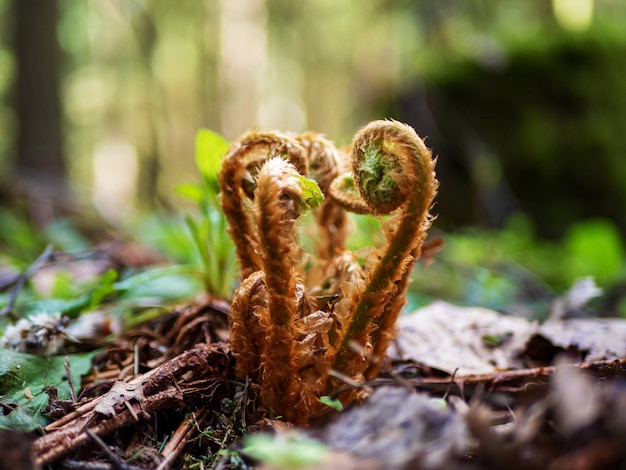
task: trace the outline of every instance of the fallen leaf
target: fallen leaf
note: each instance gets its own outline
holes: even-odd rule
[[[398,335],[395,343],[388,349],[392,360],[410,360],[449,374],[456,372],[456,376],[491,373],[496,371],[522,368],[521,357],[536,357],[528,348],[532,341],[542,337],[554,350],[545,356],[550,359],[557,356],[560,351],[576,350],[581,355],[580,360],[593,361],[616,359],[626,357],[626,319],[591,318],[579,319],[551,320],[541,324],[479,307],[461,307],[438,301],[411,314],[401,317],[398,322]]]
[[[494,311],[476,307],[460,307],[438,301],[411,314],[403,316],[398,321],[398,335],[395,343],[389,349],[392,360],[411,360],[435,369],[451,374],[456,370],[458,375],[490,373],[498,369],[507,369],[511,367],[511,351],[519,351],[523,349],[527,339],[536,329],[536,325],[524,319],[510,316],[504,316]],[[508,338],[497,347],[493,347],[492,338]]]
[[[96,406],[94,409],[97,413],[107,417],[115,416],[117,413],[116,406],[120,406],[126,401],[130,402],[132,400],[139,403],[144,402],[143,384],[139,383],[134,384],[119,381],[114,383],[109,391]]]

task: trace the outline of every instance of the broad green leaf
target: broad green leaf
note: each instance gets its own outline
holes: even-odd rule
[[[201,186],[197,184],[191,183],[185,183],[177,186],[174,191],[178,195],[192,202],[197,204],[201,204],[204,200],[204,194]]]
[[[136,274],[113,284],[114,288],[118,291],[125,291],[132,288],[136,288],[147,282],[160,278],[176,275],[185,274],[196,274],[197,270],[191,266],[183,265],[174,265],[165,267],[155,268]]]
[[[100,277],[100,282],[98,286],[91,292],[89,306],[88,304],[88,309],[94,308],[102,303],[105,299],[108,296],[116,291],[114,283],[117,279],[118,275],[117,271],[110,269]]]
[[[59,312],[68,316],[71,318],[75,318],[89,305],[91,298],[91,294],[87,294],[74,299],[47,299],[29,303],[26,309],[25,317],[38,313],[52,313]]]
[[[125,300],[134,299],[145,299],[147,298],[154,299],[158,305],[168,300],[185,299],[191,298],[200,291],[202,287],[200,279],[200,275],[197,268],[194,268],[193,272],[189,271],[184,274],[173,274],[155,278],[134,286],[126,291],[120,298]]]
[[[336,399],[338,398],[333,398],[329,396],[323,396],[319,398],[319,401],[325,405],[339,412],[343,411],[344,407],[340,400]]]
[[[66,299],[62,298],[55,298],[42,300],[29,303],[26,310],[27,317],[33,314],[42,312],[49,313],[60,312],[72,318],[77,317],[81,311],[90,309],[101,304],[106,297],[118,290],[114,283],[117,277],[117,272],[114,270],[109,270],[100,277],[98,286],[84,294],[73,298]]]
[[[601,285],[616,281],[624,271],[624,247],[619,232],[613,223],[607,220],[597,219],[584,221],[573,225],[567,233],[566,246],[569,257],[569,267],[571,280],[588,276],[594,277]]]
[[[68,271],[58,270],[54,276],[50,297],[61,299],[70,299],[76,296],[76,283]]]
[[[228,150],[230,145],[226,139],[216,132],[206,129],[201,129],[196,133],[195,146],[195,158],[196,164],[202,175],[209,181],[217,181],[218,176],[221,166],[222,159]]]
[[[64,366],[66,356],[54,356],[46,358],[29,354],[20,353],[6,349],[0,349],[0,401],[11,408],[4,407],[4,413],[0,415],[0,428],[7,429],[19,429],[30,431],[47,425],[50,420],[42,414],[42,410],[48,403],[48,395],[44,392],[45,387],[53,387],[57,389],[59,399],[69,399],[70,391]],[[86,353],[68,355],[72,379],[75,386],[80,384],[81,376],[90,371],[93,357],[98,351]],[[10,408],[14,409],[7,413]]]
[[[249,436],[244,439],[244,444],[243,453],[268,465],[274,468],[292,469],[296,468],[313,466],[322,462],[328,454],[328,449],[320,442],[305,438],[286,435],[278,435],[272,436],[268,434],[258,434]]]
[[[47,241],[55,246],[56,249],[67,251],[88,250],[90,247],[90,243],[72,224],[72,222],[66,219],[60,219],[54,220],[45,228],[45,233]]]

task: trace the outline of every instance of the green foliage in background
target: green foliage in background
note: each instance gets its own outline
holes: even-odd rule
[[[195,161],[201,177],[201,183],[180,185],[177,189],[178,194],[197,204],[200,212],[199,217],[186,216],[185,220],[188,226],[202,263],[204,287],[207,292],[227,298],[232,293],[237,266],[234,246],[227,231],[227,221],[221,209],[218,198],[219,187],[218,178],[221,167],[221,162],[229,147],[229,143],[221,136],[213,131],[203,129],[197,132],[195,150]]]
[[[604,219],[592,219],[578,222],[572,226],[562,240],[547,241],[539,238],[528,218],[520,216],[510,219],[506,227],[500,230],[491,230],[472,228],[448,234],[443,234],[445,245],[432,264],[419,263],[414,271],[409,298],[409,309],[413,309],[436,299],[444,299],[458,304],[482,306],[534,318],[545,318],[549,311],[551,301],[563,294],[579,279],[591,276],[606,293],[620,288],[626,278],[626,258],[624,254],[624,242],[611,222]],[[626,310],[604,312],[604,314],[626,315]]]
[[[452,158],[465,164],[479,194],[497,207],[505,196],[532,220],[539,235],[543,237],[562,237],[569,225],[586,218],[601,217],[611,219],[622,233],[626,233],[626,167],[623,156],[626,143],[626,88],[626,27],[606,20],[597,22],[587,30],[577,33],[556,29],[549,34],[514,39],[494,31],[485,36],[485,47],[473,56],[442,56],[426,81],[437,93],[435,110],[440,128],[450,142]],[[453,183],[441,191],[442,219],[459,221],[470,210],[468,197]],[[494,188],[500,188],[501,194],[493,196]]]

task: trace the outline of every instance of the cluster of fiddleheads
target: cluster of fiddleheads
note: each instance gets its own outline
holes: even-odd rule
[[[395,322],[403,306],[412,267],[419,257],[431,220],[429,212],[437,187],[431,153],[411,127],[394,121],[374,121],[356,133],[351,146],[351,162],[347,162],[331,142],[316,134],[304,134],[296,137],[274,132],[256,132],[245,134],[232,146],[225,159],[220,178],[222,205],[230,224],[230,232],[237,246],[242,283],[233,296],[231,345],[239,378],[250,378],[258,391],[262,410],[295,422],[307,421],[321,410],[319,396],[336,393],[343,384],[331,377],[331,370],[355,380],[375,377],[395,329]],[[382,217],[387,243],[375,252],[376,259],[362,267],[345,247],[349,226],[345,211],[369,213]],[[314,208],[317,229],[315,254],[306,255],[298,244],[297,219],[306,208]],[[339,397],[347,402],[355,399],[356,393],[344,393]]]

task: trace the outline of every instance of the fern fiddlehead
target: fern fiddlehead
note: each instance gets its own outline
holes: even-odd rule
[[[351,145],[352,173],[343,177],[344,163],[336,147],[317,134],[309,133],[292,138],[283,134],[254,132],[246,134],[233,146],[226,157],[220,178],[223,205],[237,249],[243,280],[233,297],[231,343],[238,378],[250,377],[259,394],[262,412],[277,412],[293,423],[307,422],[325,411],[318,398],[325,393],[335,394],[340,385],[331,377],[331,369],[355,380],[374,377],[394,332],[396,319],[403,306],[412,266],[420,256],[431,218],[428,212],[437,189],[431,153],[411,127],[394,121],[374,121],[357,133]],[[345,249],[348,222],[345,214],[345,210],[382,216],[387,243],[363,269],[354,254]],[[320,204],[315,213],[317,223],[316,258],[302,263],[295,224],[302,210]],[[340,396],[348,403],[361,395],[352,391]],[[317,182],[305,179],[308,169]]]
[[[354,350],[353,342],[369,351],[374,344],[373,355],[383,355],[393,334],[393,327],[403,305],[411,267],[420,255],[422,245],[431,222],[429,212],[438,184],[434,176],[435,161],[423,142],[410,126],[394,121],[373,121],[356,134],[352,143],[353,187],[349,178],[341,177],[332,184],[331,195],[348,209],[380,215],[393,214],[386,227],[387,245],[380,254],[378,262],[366,273],[366,286],[357,293],[346,318],[352,319],[345,330],[334,364],[335,370],[355,378],[360,376],[369,365],[360,352]]]
[[[294,227],[295,222],[303,210],[316,207],[321,203],[323,196],[316,183],[303,177],[292,164],[281,158],[271,158],[264,163],[257,175],[253,209],[259,244],[259,253],[265,278],[265,287],[267,291],[267,301],[268,321],[265,327],[265,347],[260,356],[260,373],[263,378],[260,391],[261,401],[266,409],[280,410],[290,417],[290,411],[300,396],[301,378],[292,373],[296,370],[295,343],[298,330],[295,324],[299,301],[297,293],[298,284],[296,269],[300,252]]]
[[[316,249],[317,249],[318,261],[328,261],[344,250],[349,228],[349,221],[346,215],[344,208],[340,206],[331,198],[326,198],[319,208],[314,212],[319,230]],[[341,158],[339,152],[332,142],[317,133],[309,132],[300,135],[296,138],[304,147],[308,156],[310,177],[317,182],[323,194],[327,195],[332,182],[341,172]]]
[[[245,278],[262,267],[258,252],[258,242],[252,228],[245,202],[245,198],[252,198],[254,191],[256,174],[263,163],[271,157],[280,156],[291,162],[301,174],[306,175],[308,171],[308,163],[304,148],[293,138],[283,133],[272,131],[252,131],[242,135],[231,147],[223,161],[219,179],[223,210],[229,223],[229,231],[235,244],[242,278]]]

